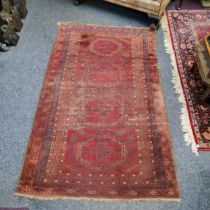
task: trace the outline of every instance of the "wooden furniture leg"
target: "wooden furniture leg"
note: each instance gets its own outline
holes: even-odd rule
[[[182,4],[183,0],[176,0],[175,4],[176,4],[175,8],[176,6],[176,9],[180,9],[182,6]]]
[[[155,30],[159,30],[158,29],[160,25],[160,21],[164,13],[163,12],[160,16],[156,16],[154,15],[148,14],[148,17],[152,19],[153,22],[152,23],[150,27]]]
[[[76,5],[80,5],[81,4],[83,0],[73,0],[73,4]]]
[[[190,71],[193,71],[197,69],[198,67],[197,68],[197,63],[196,62],[190,67]]]

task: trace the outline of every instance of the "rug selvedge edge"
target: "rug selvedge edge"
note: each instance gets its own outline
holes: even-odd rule
[[[32,122],[31,126],[29,130],[29,134],[27,139],[25,148],[23,154],[22,160],[20,166],[20,170],[16,183],[15,189],[15,193],[13,194],[17,195],[22,193],[17,191],[19,191],[19,190],[21,179],[21,178],[25,164],[28,151],[31,146],[32,142],[32,138],[34,126],[38,112],[39,106],[41,99],[43,93],[42,93],[45,87],[46,80],[49,73],[49,67],[52,61],[51,61],[54,55],[54,51],[56,50],[55,46],[56,48],[57,41],[60,35],[60,30],[58,26],[55,35],[55,37],[52,44],[49,58],[47,62],[46,66],[43,71],[43,78],[41,83],[40,88],[38,95],[38,99],[36,103],[35,110],[34,114],[32,118]]]

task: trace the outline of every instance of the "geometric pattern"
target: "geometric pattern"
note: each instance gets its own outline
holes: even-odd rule
[[[173,162],[171,142],[164,106],[155,52],[155,32],[145,28],[127,28],[100,26],[92,26],[69,23],[60,25],[58,34],[49,63],[41,94],[27,151],[19,183],[16,190],[19,195],[43,198],[82,197],[112,199],[150,199],[154,198],[175,199],[179,197],[174,164]]]

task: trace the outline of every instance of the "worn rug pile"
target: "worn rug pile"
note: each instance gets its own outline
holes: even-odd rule
[[[164,26],[168,27],[172,44],[173,49],[170,53],[175,55],[172,62],[175,68],[173,73],[174,75],[174,81],[177,91],[184,96],[182,101],[184,105],[183,115],[183,127],[187,128],[188,124],[190,128],[184,131],[192,134],[187,137],[186,141],[195,145],[193,150],[210,150],[210,107],[208,103],[201,103],[199,99],[204,92],[205,87],[202,83],[199,73],[198,68],[191,68],[196,65],[196,59],[197,49],[195,44],[195,40],[198,39],[201,45],[204,37],[210,30],[210,10],[183,10],[179,11],[175,10],[168,10],[167,13],[168,26],[165,24]],[[167,46],[168,50],[171,47]],[[180,82],[180,88],[178,85]]]
[[[84,25],[68,23],[60,23],[58,34],[49,63],[41,94],[33,127],[20,179],[16,190],[17,194],[34,198],[46,199],[65,198],[138,199],[178,199],[179,195],[172,154],[172,146],[170,138],[157,66],[155,40],[155,32],[147,28],[126,28]]]

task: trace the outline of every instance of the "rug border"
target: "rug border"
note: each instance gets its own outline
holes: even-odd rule
[[[198,143],[195,133],[194,129],[192,125],[192,120],[189,110],[189,105],[187,100],[185,91],[183,87],[183,83],[181,79],[180,66],[179,68],[177,54],[175,50],[174,44],[172,36],[171,25],[169,20],[168,11],[166,11],[167,17],[167,21],[170,34],[171,41],[173,50],[175,56],[177,68],[178,73],[180,81],[181,86],[183,93],[186,105],[187,111],[188,111],[188,115],[190,123],[190,124],[192,131],[193,135],[196,145],[198,145]],[[184,11],[183,9],[182,11]]]
[[[156,33],[155,44],[155,53],[156,51],[155,57],[157,64],[156,64],[158,72],[158,76],[160,81],[160,86],[161,94],[163,99],[164,107],[164,111],[166,118],[167,124],[168,134],[170,138],[169,141],[171,149],[172,158],[175,172],[175,177],[177,181],[177,185],[178,193],[179,198],[175,198],[173,199],[181,200],[182,196],[180,188],[180,183],[178,179],[177,172],[177,166],[175,157],[175,153],[172,135],[171,134],[171,130],[168,115],[169,117],[168,110],[166,108],[166,103],[164,95],[163,86],[163,84],[161,80],[160,68],[158,64],[157,49],[157,33],[155,32]]]
[[[16,182],[15,193],[13,194],[20,194],[17,192],[17,188],[20,182],[23,171],[25,161],[27,152],[29,148],[31,141],[30,141],[32,136],[34,124],[36,119],[37,114],[39,106],[38,106],[41,99],[41,95],[44,88],[45,82],[47,78],[48,70],[50,63],[51,59],[53,56],[53,52],[55,48],[56,42],[56,41],[59,36],[60,30],[59,32],[59,27],[56,27],[56,31],[54,41],[51,47],[50,55],[47,62],[44,72],[42,82],[40,86],[39,92],[38,95],[38,99],[35,108],[34,114],[31,123],[32,121],[31,126],[29,132],[29,133],[26,144],[25,149],[23,153],[22,161],[21,163],[19,175]]]
[[[187,120],[187,122],[189,121],[189,117],[183,92],[180,79],[179,74],[177,67],[177,62],[174,51],[173,44],[170,32],[168,17],[168,11],[166,11],[166,14],[162,17],[161,24],[164,36],[164,46],[166,51],[169,56],[170,61],[172,68],[172,77],[171,82],[175,91],[175,93],[179,94],[178,99],[181,105],[181,112],[180,116],[182,131],[184,138],[184,140],[188,146],[191,144],[191,148],[193,153],[198,156],[197,147],[192,133],[192,129],[190,123],[186,123]],[[174,10],[172,11],[177,11],[175,10]]]

